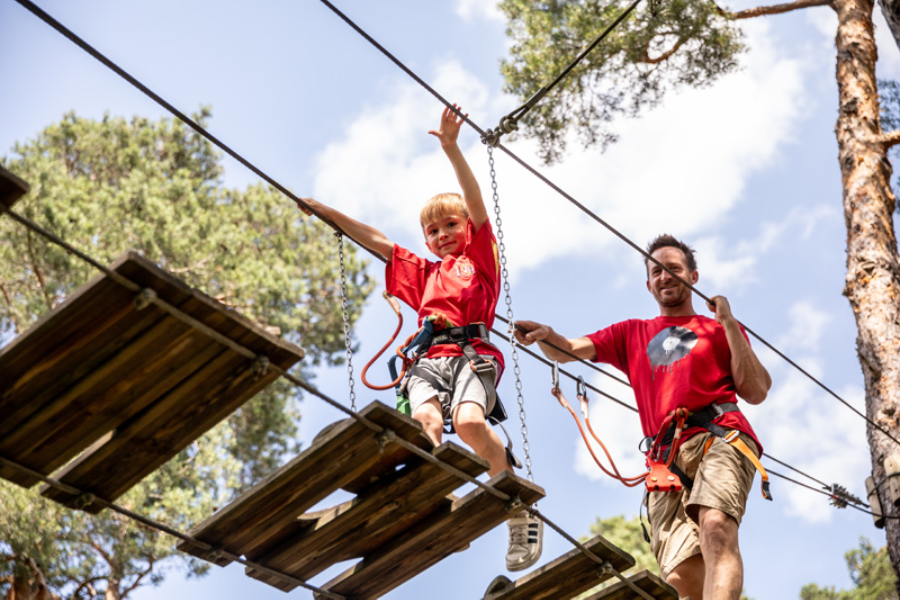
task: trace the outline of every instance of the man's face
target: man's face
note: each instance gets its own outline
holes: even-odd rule
[[[436,221],[425,225],[424,230],[427,248],[441,259],[449,255],[458,255],[462,253],[465,247],[466,237],[466,218],[458,214],[450,214],[442,217]]]
[[[649,261],[647,287],[661,307],[672,308],[680,306],[690,301],[691,291],[677,279],[653,262]],[[686,258],[681,250],[676,248],[667,246],[659,248],[650,255],[664,265],[674,273],[692,285],[696,284],[699,278],[698,271],[689,272]]]

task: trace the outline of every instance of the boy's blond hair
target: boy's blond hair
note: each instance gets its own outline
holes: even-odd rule
[[[441,193],[429,199],[425,204],[420,214],[420,223],[423,228],[427,225],[435,222],[451,214],[456,214],[468,218],[468,209],[462,196],[457,193]]]

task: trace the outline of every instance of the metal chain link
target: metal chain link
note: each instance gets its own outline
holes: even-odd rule
[[[514,334],[515,329],[508,276],[507,261],[505,254],[504,234],[502,230],[502,220],[500,214],[498,187],[496,179],[495,166],[492,146],[486,144],[488,154],[496,225],[496,233],[500,266],[507,309],[506,314],[509,325],[508,335],[510,343],[513,367],[523,442],[524,463],[529,481],[533,482],[532,463],[530,456],[530,446],[528,440],[528,432],[526,422],[526,416],[522,391],[521,372],[518,361],[517,343]]]
[[[356,397],[354,383],[354,370],[352,362],[352,352],[351,329],[349,317],[349,312],[347,296],[346,273],[343,246],[343,235],[339,232],[335,232],[334,234],[338,242],[338,250],[340,266],[340,279],[341,303],[346,350],[348,374],[348,382],[350,406],[351,411],[356,412]]]

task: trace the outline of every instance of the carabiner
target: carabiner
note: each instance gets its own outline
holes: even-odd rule
[[[576,388],[576,392],[577,396],[587,398],[587,391],[586,384],[583,377],[579,375],[577,379]]]

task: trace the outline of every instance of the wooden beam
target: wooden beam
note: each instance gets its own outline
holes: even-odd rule
[[[679,596],[675,588],[666,583],[658,576],[645,570],[628,578],[628,581],[657,600],[678,600]],[[582,600],[632,600],[638,596],[630,586],[622,580],[587,597]]]
[[[399,446],[385,438],[380,441],[373,431],[353,419],[347,419],[321,437],[295,458],[236,500],[205,520],[191,531],[192,536],[215,546],[220,545],[233,553],[251,555],[268,546],[303,513],[348,482],[358,477],[380,459],[382,449],[390,453]],[[430,451],[433,447],[418,422],[378,402],[373,402],[361,410],[359,414],[393,430],[398,436]],[[183,541],[177,549],[205,558],[204,549]],[[227,559],[219,559],[216,564],[228,564]]]
[[[29,184],[0,165],[0,204],[9,208],[22,196],[30,191]]]
[[[506,503],[480,487],[444,510],[440,511],[369,555],[362,561],[322,586],[326,590],[350,597],[368,598],[381,596],[458,550],[512,516]],[[504,470],[487,483],[514,498],[518,498],[528,506],[545,496],[543,489]]]
[[[575,548],[514,582],[503,576],[498,577],[489,587],[483,600],[534,600],[572,598],[613,577],[613,569],[622,572],[634,566],[635,562],[634,558],[599,535],[584,543],[589,550],[609,564],[612,569],[604,569],[579,549]]]
[[[417,457],[414,462],[384,478],[353,500],[318,514],[308,521],[301,517],[296,532],[286,530],[282,543],[249,557],[269,567],[306,580],[336,563],[366,555],[378,549],[439,510],[448,508],[453,501],[446,496],[466,482],[448,471]],[[432,452],[438,458],[474,477],[486,471],[489,466],[487,461],[449,441]],[[283,581],[248,568],[247,574],[281,589],[285,586]]]

